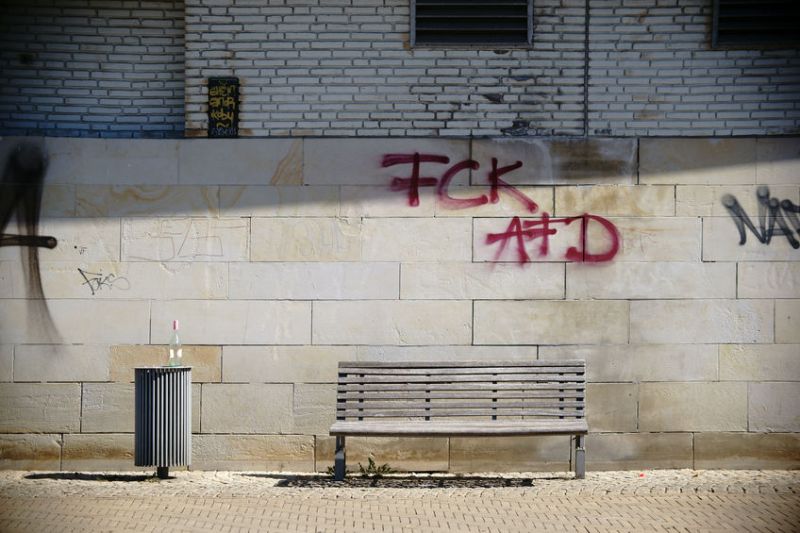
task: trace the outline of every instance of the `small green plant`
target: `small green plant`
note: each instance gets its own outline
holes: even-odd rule
[[[372,477],[379,478],[386,474],[390,474],[396,471],[387,464],[385,464],[378,466],[371,457],[368,460],[368,464],[366,468],[362,467],[361,463],[358,464],[360,473],[362,477]]]

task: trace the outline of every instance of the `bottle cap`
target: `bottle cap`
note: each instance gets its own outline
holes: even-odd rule
[[[173,330],[178,330],[179,328],[179,321],[177,320],[173,320]]]

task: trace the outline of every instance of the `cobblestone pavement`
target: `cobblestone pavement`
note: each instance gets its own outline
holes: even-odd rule
[[[141,472],[119,474],[0,472],[0,531],[304,531],[313,532],[376,531],[455,532],[562,531],[800,531],[800,471],[706,471],[674,470],[663,471],[587,473],[587,480],[571,480],[569,475],[547,474],[484,475],[477,477],[406,475],[374,479],[353,478],[342,484],[319,476],[231,472],[176,472],[171,480],[159,481]]]

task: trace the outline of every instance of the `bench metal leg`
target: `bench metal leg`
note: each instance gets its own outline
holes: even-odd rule
[[[575,439],[575,477],[578,479],[585,479],[585,435],[578,435]]]
[[[346,473],[346,464],[345,441],[345,436],[336,436],[336,443],[335,460],[334,471],[334,478],[336,481],[340,481],[344,480]]]

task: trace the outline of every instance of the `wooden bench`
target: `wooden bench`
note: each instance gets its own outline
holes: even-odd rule
[[[344,479],[346,472],[345,437],[350,436],[427,436],[470,437],[544,435],[575,435],[574,469],[577,479],[585,476],[585,458],[584,441],[588,428],[585,416],[585,363],[581,361],[515,361],[508,362],[339,362],[336,419],[329,432],[336,437],[334,476],[338,480]]]

